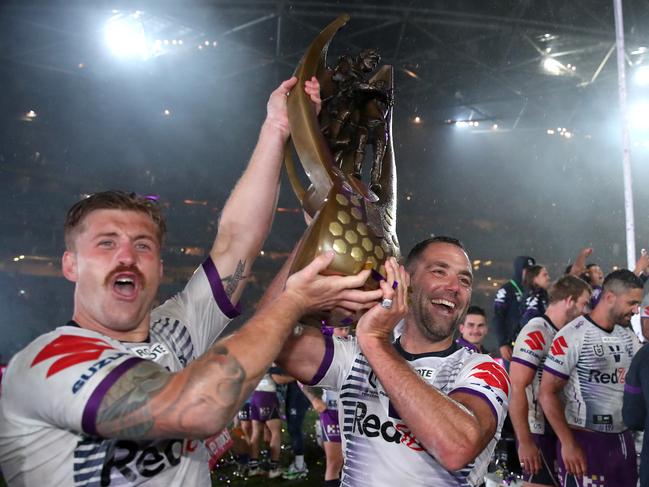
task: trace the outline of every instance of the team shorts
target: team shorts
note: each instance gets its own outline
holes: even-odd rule
[[[634,442],[631,432],[627,430],[621,433],[606,433],[573,429],[571,430],[577,442],[585,452],[587,464],[587,474],[582,477],[577,477],[567,473],[561,454],[561,444],[557,440],[557,459],[561,487],[623,487],[636,486],[638,477]]]
[[[335,442],[340,443],[341,439],[338,416],[338,412],[335,410],[328,409],[319,414],[323,438],[323,441]]]
[[[250,403],[251,407],[250,416],[253,421],[265,422],[269,420],[280,418],[279,411],[279,402],[275,392],[255,391],[252,396]]]
[[[250,421],[251,419],[251,407],[250,402],[246,402],[241,408],[238,413],[238,419],[241,421]]]

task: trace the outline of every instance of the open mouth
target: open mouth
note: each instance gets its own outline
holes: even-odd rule
[[[453,311],[457,305],[453,302],[445,299],[438,298],[436,299],[431,299],[431,304],[441,306],[441,307],[449,312]]]
[[[137,294],[138,290],[138,283],[136,278],[134,275],[126,274],[119,274],[114,278],[112,287],[116,294],[123,298],[130,299],[134,298]]]

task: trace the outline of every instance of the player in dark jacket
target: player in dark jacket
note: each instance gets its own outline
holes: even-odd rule
[[[516,337],[515,334],[518,329],[522,311],[522,303],[525,292],[522,284],[524,271],[536,264],[534,258],[527,256],[517,256],[514,261],[514,276],[498,290],[494,302],[494,313],[492,322],[492,326],[497,336],[501,357],[508,361],[511,359],[512,351],[512,344]]]

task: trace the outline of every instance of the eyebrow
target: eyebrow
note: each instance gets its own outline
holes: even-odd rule
[[[427,269],[428,268],[435,266],[441,267],[445,269],[450,269],[450,265],[444,261],[436,260],[431,262],[427,265]],[[457,273],[461,275],[468,276],[472,281],[473,279],[473,274],[468,270],[464,269],[460,271]]]

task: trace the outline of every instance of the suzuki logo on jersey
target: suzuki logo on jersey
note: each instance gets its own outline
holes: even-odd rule
[[[532,350],[542,350],[545,344],[545,340],[542,333],[539,331],[533,331],[527,334],[527,339],[523,341]]]
[[[485,362],[478,365],[472,369],[471,376],[482,380],[490,386],[502,390],[507,396],[509,393],[510,384],[508,375],[501,366],[493,362]]]
[[[554,340],[551,347],[551,351],[553,355],[565,355],[565,350],[568,346],[567,342],[563,336],[559,336]]]
[[[604,373],[600,371],[591,369],[589,375],[589,382],[592,382],[600,384],[624,384],[625,382],[626,368],[618,368],[612,373]]]
[[[114,350],[114,347],[102,339],[72,335],[61,335],[43,348],[35,357],[31,365],[33,367],[38,364],[53,357],[60,356],[49,368],[46,375],[47,378],[61,371],[78,364],[89,361],[98,359],[105,350]]]
[[[423,451],[423,447],[418,442],[416,438],[405,424],[401,423],[394,423],[389,420],[382,422],[380,417],[375,414],[367,414],[367,405],[362,402],[356,402],[351,430],[351,433],[355,433],[370,438],[381,436],[384,441],[393,443],[402,444],[415,451]],[[346,425],[345,432],[348,432],[350,427]]]

